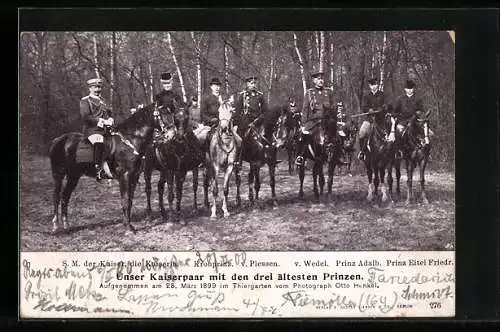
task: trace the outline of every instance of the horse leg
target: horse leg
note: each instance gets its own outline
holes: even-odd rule
[[[168,217],[165,211],[164,206],[164,193],[166,178],[166,173],[169,172],[165,170],[161,170],[160,173],[160,178],[157,185],[158,195],[158,200],[160,212],[164,221],[167,221]]]
[[[393,179],[392,172],[393,164],[391,161],[388,165],[387,170],[387,177],[388,193],[390,200],[389,204],[392,205],[393,203],[393,198],[392,200],[393,194]]]
[[[135,234],[135,230],[131,224],[131,207],[132,199],[130,196],[131,192],[130,189],[131,181],[129,171],[126,171],[120,178],[120,188],[122,204],[122,209],[124,216],[123,222],[126,228],[131,231]]]
[[[405,204],[405,206],[407,206],[411,203],[412,197],[412,183],[414,166],[412,160],[408,160],[406,164],[407,174],[407,198]]]
[[[374,178],[373,180],[374,190],[373,192],[375,198],[378,194],[378,187],[380,183],[380,175],[378,166],[377,164],[374,170]]]
[[[239,169],[234,169],[235,174],[236,190],[236,203],[237,207],[240,207],[241,205],[240,186],[241,184],[241,176],[239,172]]]
[[[186,175],[186,171],[179,171],[175,173],[176,198],[176,208],[174,220],[176,222],[180,222],[181,224],[182,225],[186,225],[185,221],[181,216],[181,202],[182,198],[183,184],[185,180]]]
[[[300,187],[299,190],[299,197],[302,198],[304,197],[303,186],[304,179],[305,175],[305,168],[302,164],[302,166],[298,166],[299,172]]]
[[[327,192],[330,197],[332,193],[332,191],[333,179],[335,167],[335,163],[332,161],[331,160],[328,164],[328,168],[327,175],[328,173],[327,186]]]
[[[259,199],[259,193],[261,185],[260,180],[260,168],[259,166],[255,166],[254,173],[254,180],[255,196],[255,200],[258,201]]]
[[[367,160],[365,163],[367,171],[368,183],[369,181],[368,190],[367,201],[370,202],[373,200],[374,191],[373,178],[373,170],[370,163],[372,162],[368,161],[369,158],[367,158]]]
[[[58,174],[54,174],[53,172],[54,183],[55,183],[53,195],[53,200],[54,216],[52,220],[53,225],[52,232],[52,233],[56,234],[60,227],[59,224],[59,206],[61,195],[62,184],[64,179],[64,175]]]
[[[146,214],[149,216],[152,214],[151,201],[151,182],[152,168],[148,167],[146,161],[146,165],[144,171],[145,191],[146,192],[147,202]]]
[[[68,229],[70,227],[70,223],[67,216],[68,210],[68,205],[71,195],[77,184],[79,180],[80,176],[81,175],[69,175],[68,173],[67,180],[67,181],[62,192],[62,197],[61,208],[62,212],[61,215],[64,229]]]
[[[175,186],[174,182],[174,178],[175,176],[174,171],[170,170],[167,170],[166,174],[167,188],[167,196],[169,207],[169,216],[172,216],[174,212],[173,204],[174,198],[174,186]]]
[[[384,203],[392,197],[389,195],[388,194],[387,188],[385,184],[385,170],[387,166],[387,165],[385,166],[380,168],[380,188],[382,195],[382,199],[380,200]]]
[[[397,200],[399,200],[401,195],[400,191],[400,187],[401,169],[401,162],[399,161],[397,161],[395,165],[396,177],[396,194]]]
[[[318,166],[319,184],[320,195],[323,195],[324,190],[325,180],[323,168],[323,164],[321,161]]]
[[[208,175],[208,170],[209,166],[205,167],[203,178],[204,199],[204,204],[207,209],[209,208],[208,190],[209,188],[210,182],[210,178]]]
[[[276,165],[274,164],[270,164],[268,165],[269,169],[270,184],[271,190],[272,200],[273,204],[273,208],[277,208],[278,204],[276,196],[275,183],[275,177]]]
[[[250,164],[250,169],[248,175],[248,191],[249,189],[248,197],[250,202],[253,203],[254,199],[253,190],[252,185],[254,181],[254,170],[255,166],[252,164]]]
[[[231,175],[233,170],[233,166],[231,163],[226,170],[225,175],[224,173],[223,192],[224,196],[223,197],[222,209],[224,214],[225,219],[226,218],[230,216],[230,214],[227,207],[227,203],[229,191],[229,186]]]
[[[425,175],[425,170],[427,162],[428,159],[425,156],[424,158],[419,164],[420,178],[421,192],[422,200],[424,204],[428,204],[429,202],[426,196],[425,189],[425,178],[424,173]]]
[[[354,153],[350,152],[347,155],[347,163],[348,161],[347,168],[348,174],[351,178],[352,176],[351,170],[352,158],[352,154]]]
[[[293,154],[293,147],[289,145],[287,148],[288,158],[288,171],[289,175],[292,175],[293,173],[293,165],[294,161]]]
[[[196,166],[192,171],[193,183],[193,187],[194,203],[193,207],[195,212],[198,210],[197,199],[198,180],[198,169]]]
[[[217,180],[218,170],[215,169],[211,171],[211,176],[212,196],[211,218],[212,220],[216,219],[216,206],[218,194],[218,185]]]
[[[317,161],[315,161],[313,165],[313,187],[314,197],[317,202],[319,199],[318,180],[318,176],[319,170]]]

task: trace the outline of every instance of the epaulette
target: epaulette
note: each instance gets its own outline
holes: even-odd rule
[[[255,91],[259,94],[262,95],[264,94],[260,91]]]
[[[247,91],[244,90],[239,93],[239,94],[243,94]]]
[[[307,89],[307,91],[313,91],[314,89],[315,88],[311,88]]]
[[[89,95],[86,96],[80,99],[83,101],[83,100],[87,100],[89,97]]]

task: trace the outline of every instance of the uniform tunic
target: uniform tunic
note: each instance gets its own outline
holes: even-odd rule
[[[255,122],[255,126],[259,126],[263,123],[264,116],[267,112],[268,108],[267,102],[265,101],[263,93],[259,91],[255,90],[249,90],[247,89],[240,92],[235,107],[235,122],[238,126],[238,133],[243,136],[245,132],[248,127],[248,125],[258,118],[260,119]]]
[[[91,95],[83,97],[80,101],[80,113],[83,120],[83,132],[85,136],[89,136],[93,134],[104,134],[104,129],[97,126],[100,118],[107,119],[112,116],[111,111],[108,107],[103,98],[97,96]]]
[[[307,90],[307,91],[302,110],[302,118],[301,116],[302,126],[307,127],[316,123],[316,122],[321,120],[325,117],[336,118],[336,112],[333,111],[335,103],[332,88],[323,87],[321,88],[311,88]]]

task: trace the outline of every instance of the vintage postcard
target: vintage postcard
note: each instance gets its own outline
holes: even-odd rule
[[[292,318],[453,317],[455,313],[455,43],[455,31],[260,31],[214,31],[19,31],[20,253],[20,318]]]

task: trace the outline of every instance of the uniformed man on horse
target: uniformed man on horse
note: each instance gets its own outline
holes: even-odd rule
[[[325,119],[332,118],[336,120],[337,114],[333,111],[336,105],[334,100],[333,89],[330,87],[324,87],[324,73],[321,71],[316,71],[311,75],[313,83],[313,87],[307,90],[302,109],[301,126],[301,135],[298,146],[298,155],[295,162],[296,165],[300,166],[304,166],[304,156],[305,149],[310,140],[313,131],[319,130],[322,125],[324,129],[326,124]]]
[[[257,90],[257,76],[251,75],[245,78],[246,86],[243,91],[239,92],[235,107],[235,116],[234,120],[236,132],[238,135],[237,140],[244,141],[250,125],[257,128],[263,124],[268,110],[268,106],[266,101],[262,92]],[[272,146],[273,140],[273,124],[267,124],[264,128],[264,136],[268,144]],[[234,164],[235,168],[241,169],[241,153],[239,153]]]
[[[105,178],[109,178],[104,171],[102,166],[103,162],[104,146],[104,135],[108,133],[110,127],[114,125],[114,120],[112,117],[112,111],[105,101],[101,94],[103,82],[102,79],[97,78],[93,78],[86,81],[89,89],[89,94],[80,100],[80,113],[83,120],[83,133],[88,139],[93,146],[94,157],[94,161],[96,172],[96,180],[100,181]]]
[[[423,104],[422,98],[416,95],[414,90],[417,85],[411,80],[407,80],[404,87],[405,93],[397,99],[394,110],[394,114],[397,119],[396,131],[399,137],[401,138],[410,122],[417,119],[423,126],[424,138],[424,145],[430,144],[430,137],[433,136],[433,132],[429,128],[427,120],[430,112],[425,112]]]
[[[363,113],[373,113],[367,115],[367,117],[362,124],[359,131],[359,143],[360,151],[357,157],[361,160],[365,160],[367,149],[369,148],[368,143],[372,129],[371,119],[381,126],[384,127],[385,117],[390,107],[386,96],[379,86],[379,82],[378,78],[372,78],[368,80],[370,92],[364,97],[362,109]]]

